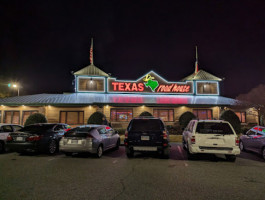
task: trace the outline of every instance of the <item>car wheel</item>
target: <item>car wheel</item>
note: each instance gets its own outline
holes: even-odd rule
[[[51,154],[51,155],[56,153],[57,149],[57,144],[55,140],[51,140],[48,146],[48,153]]]
[[[169,157],[169,152],[170,154],[169,148],[166,148],[162,150],[162,158],[168,159]]]
[[[262,156],[265,161],[265,146],[262,151]]]
[[[191,154],[189,150],[188,143],[187,146],[187,156],[188,160],[194,160],[195,158],[195,154]]]
[[[183,137],[182,142],[182,146],[184,150],[187,150],[186,143]]]
[[[234,155],[225,155],[226,159],[231,162],[235,162],[236,160],[236,156]]]
[[[97,150],[96,156],[97,158],[101,158],[103,153],[103,150],[102,145],[100,145]]]
[[[3,142],[0,142],[0,153],[4,153],[5,151],[5,146]]]
[[[63,153],[67,156],[72,156],[72,152],[65,152]]]
[[[241,151],[245,151],[245,149],[242,141],[240,141],[239,146],[239,147]]]
[[[134,153],[133,149],[128,149],[130,148],[126,147],[126,154],[128,158],[130,158],[134,157]]]
[[[120,144],[120,140],[118,138],[116,145],[114,149],[117,150],[119,150]]]

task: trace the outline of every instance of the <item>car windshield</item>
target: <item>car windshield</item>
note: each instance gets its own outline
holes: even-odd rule
[[[163,129],[163,123],[158,119],[136,119],[132,121],[131,130],[132,131],[152,131],[159,130]]]
[[[93,127],[77,127],[75,128],[74,128],[66,132],[65,134],[66,138],[68,135],[68,137],[75,136],[81,134],[85,134],[89,132],[95,128]]]
[[[32,125],[26,126],[18,131],[22,132],[35,133],[37,134],[38,133],[44,132],[53,128],[54,126],[54,124],[48,124],[46,125]]]
[[[231,128],[228,123],[222,123],[204,122],[199,122],[196,129],[196,132],[202,134],[216,134],[229,135],[234,134]]]

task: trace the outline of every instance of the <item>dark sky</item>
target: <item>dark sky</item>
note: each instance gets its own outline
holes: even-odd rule
[[[94,65],[120,79],[130,79],[135,80],[152,69],[169,81],[177,81],[194,72],[195,52],[195,45],[198,45],[199,61],[199,68],[225,79],[222,96],[233,97],[246,92],[260,84],[265,84],[265,0],[174,0],[170,1],[162,0],[139,0],[123,1],[108,0],[104,1],[98,0],[91,1],[85,0],[60,1],[34,0],[0,0],[0,74],[10,79],[19,81],[23,86],[21,94],[52,93],[72,92],[73,77],[70,72],[79,70],[89,64],[90,37],[94,37]]]

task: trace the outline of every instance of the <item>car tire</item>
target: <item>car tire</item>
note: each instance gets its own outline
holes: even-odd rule
[[[241,152],[245,151],[244,145],[242,141],[240,141],[239,144],[240,151],[243,151]]]
[[[119,150],[120,144],[120,139],[118,139],[115,147],[114,150]]]
[[[58,149],[57,145],[57,142],[55,140],[51,140],[48,146],[48,154],[53,155],[57,152],[57,147]]]
[[[72,156],[72,152],[65,152],[63,153],[67,156]]]
[[[186,143],[183,137],[182,142],[182,146],[184,150],[187,150]]]
[[[187,143],[187,156],[188,160],[194,160],[195,158],[195,154],[190,153],[189,148]]]
[[[265,147],[263,147],[262,152],[262,156],[265,161]]]
[[[235,162],[236,160],[236,156],[234,155],[225,155],[226,159],[230,162]]]
[[[166,148],[162,150],[162,158],[167,159],[169,158],[170,151],[169,148]]]
[[[99,147],[97,149],[96,157],[99,158],[101,158],[103,153],[103,149],[102,145],[99,145]]]
[[[4,153],[5,151],[5,146],[4,142],[1,141],[0,144],[0,153]]]
[[[126,156],[129,158],[133,158],[134,157],[134,153],[133,149],[128,149],[130,148],[126,147]]]

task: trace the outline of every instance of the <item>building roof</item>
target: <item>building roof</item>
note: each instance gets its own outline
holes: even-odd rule
[[[0,99],[0,105],[9,106],[14,106],[25,105],[32,106],[51,105],[55,105],[59,106],[61,105],[65,106],[78,105],[96,105],[100,104],[117,105],[143,105],[156,106],[165,105],[169,106],[182,105],[193,105],[204,106],[204,105],[223,106],[236,105],[240,102],[234,99],[218,96],[205,96],[183,95],[152,95],[130,94],[111,94],[79,93],[71,93],[69,94],[38,94],[34,95],[20,96],[5,98]]]
[[[203,70],[200,70],[196,73],[194,73],[182,79],[182,81],[186,81],[201,80],[209,80],[218,81],[222,81],[222,79],[215,76]]]
[[[89,65],[78,71],[73,74],[76,75],[85,75],[98,76],[102,76],[109,77],[109,75],[94,65],[92,64]]]

